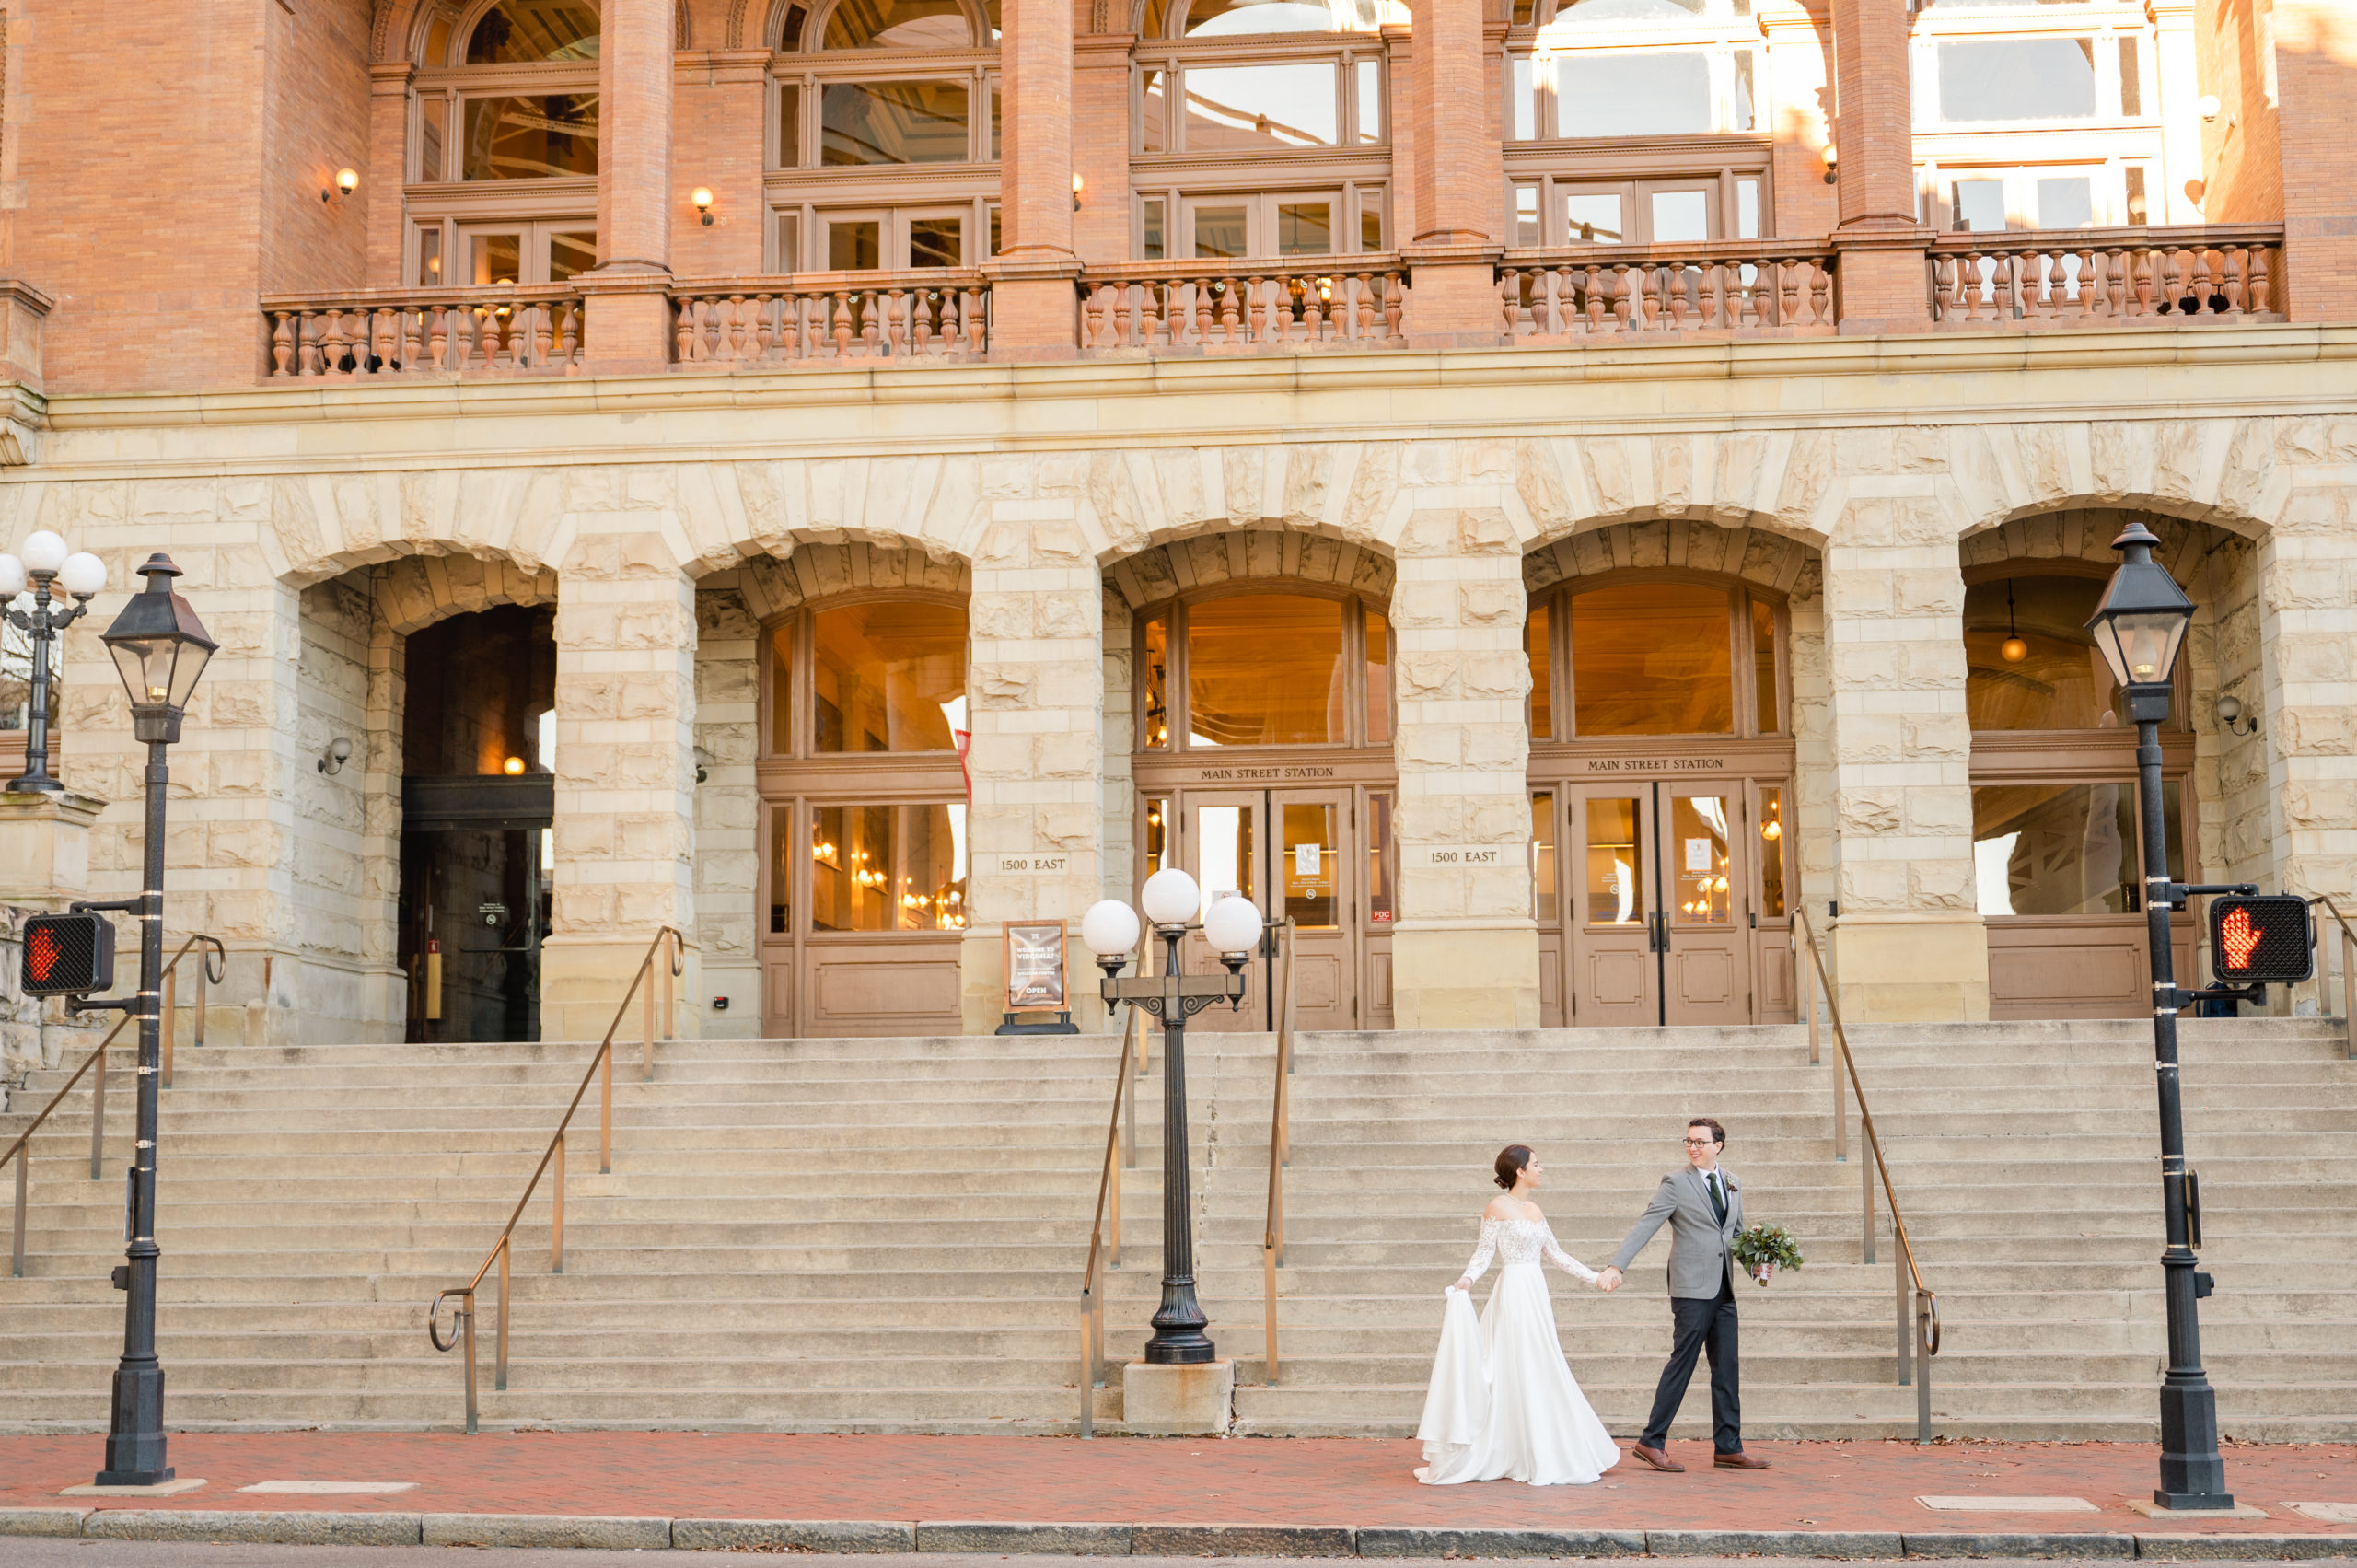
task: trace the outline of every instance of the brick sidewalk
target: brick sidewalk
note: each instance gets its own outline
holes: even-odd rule
[[[1754,1444],[1776,1468],[1765,1472],[1713,1471],[1705,1444],[1673,1444],[1689,1472],[1666,1476],[1624,1462],[1593,1487],[1531,1488],[1506,1481],[1427,1489],[1412,1481],[1417,1446],[1399,1441],[853,1436],[657,1433],[365,1434],[175,1434],[169,1454],[180,1476],[206,1478],[203,1490],[171,1498],[60,1499],[64,1488],[89,1481],[102,1456],[103,1437],[0,1437],[0,1508],[136,1508],[894,1521],[968,1521],[1621,1530],[1861,1531],[1970,1534],[2353,1535],[2357,1527],[2311,1519],[2284,1506],[2288,1501],[2357,1504],[2357,1445],[2229,1447],[2228,1481],[2238,1501],[2267,1510],[2267,1519],[2152,1520],[2127,1508],[2128,1499],[2150,1497],[2156,1450],[2143,1445],[1841,1442]],[[2098,1513],[1938,1513],[1915,1501],[1923,1495],[2081,1496]],[[413,1489],[387,1495],[241,1493],[237,1489],[264,1480],[412,1481]]]

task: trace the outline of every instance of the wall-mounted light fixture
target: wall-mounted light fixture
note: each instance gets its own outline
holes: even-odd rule
[[[1082,195],[1085,184],[1084,178],[1079,172],[1075,171],[1072,178],[1073,207],[1075,212],[1081,210],[1082,203]]]
[[[527,770],[525,760],[516,754],[505,757],[503,766],[504,772],[509,776],[521,776]]]
[[[1825,167],[1824,182],[1829,185],[1838,184],[1838,152],[1835,145],[1828,144],[1820,155]]]
[[[701,744],[693,747],[694,778],[699,785],[707,782],[709,769],[714,760],[712,754]]]
[[[332,189],[323,188],[319,192],[323,203],[341,203],[356,189],[360,177],[354,168],[344,167],[337,170]]]
[[[350,738],[343,736],[336,736],[317,761],[317,771],[323,774],[332,776],[339,773],[345,761],[354,754],[354,745]]]
[[[2234,695],[2222,693],[2216,700],[2214,711],[2223,726],[2231,734],[2245,737],[2256,734],[2259,726],[2259,720],[2256,713],[2244,721],[2241,701]]]
[[[2218,117],[2222,109],[2221,101],[2215,95],[2205,95],[2198,99],[2196,107],[2200,117],[2205,122],[2214,122]]]
[[[714,203],[714,193],[708,187],[697,187],[691,192],[691,203],[701,215],[701,221],[703,226],[710,226],[715,222],[710,209]]]

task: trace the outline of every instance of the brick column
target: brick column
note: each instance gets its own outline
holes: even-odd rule
[[[1102,583],[1078,520],[1076,496],[1030,495],[997,499],[972,568],[969,695],[970,803],[968,818],[970,928],[961,952],[963,1019],[969,1031],[987,1033],[1003,1019],[1004,993],[1003,930],[1008,921],[1059,918],[1068,923],[1067,977],[1076,1023],[1094,1028],[1103,1016],[1095,993],[1097,972],[1079,939],[1080,917],[1101,895],[1098,851],[1104,772]]]
[[[680,55],[674,75],[677,111],[671,173],[673,272],[680,277],[757,275],[762,273],[767,210],[763,195],[764,103],[769,51],[762,49]],[[713,223],[705,225],[690,199],[700,185],[714,192]]]
[[[2345,0],[2276,0],[2273,11],[2274,58],[2280,109],[2277,116],[2290,314],[2294,321],[2346,321],[2357,291],[2357,30]]]
[[[1836,62],[1839,226],[1835,232],[1841,332],[1876,333],[1922,330],[1929,326],[1929,283],[1924,252],[1931,232],[1919,225],[1913,182],[1908,0],[1831,0]]]
[[[1769,44],[1764,59],[1771,77],[1767,101],[1773,106],[1773,215],[1763,214],[1763,231],[1779,235],[1813,235],[1831,232],[1840,222],[1837,189],[1825,181],[1824,150],[1834,141],[1830,114],[1833,93],[1828,75],[1834,50],[1831,32],[1822,15],[1791,5],[1759,11],[1759,27]]]
[[[1000,51],[1004,111],[1002,131],[1001,183],[1002,252],[985,265],[993,280],[991,353],[995,357],[1020,359],[1070,358],[1077,350],[1077,261],[1074,249],[1074,33],[1072,0],[1004,0]],[[1099,200],[1124,198],[1100,192]],[[1128,137],[1125,110],[1120,135]]]
[[[1399,920],[1393,929],[1393,1000],[1396,1028],[1537,1028],[1539,1018],[1538,936],[1531,912],[1526,699],[1530,678],[1521,642],[1527,609],[1519,545],[1502,509],[1436,506],[1412,513],[1399,545],[1390,618],[1397,640]]]
[[[366,175],[357,198],[366,203],[366,279],[372,288],[401,287],[414,281],[403,275],[408,96],[415,69],[409,62],[371,64]]]
[[[1969,785],[1970,738],[1960,619],[1964,592],[1956,548],[1922,498],[1878,497],[1853,503],[1826,556],[1825,629],[1831,703],[1830,744],[1834,785],[1833,960],[1841,1012],[1847,1021],[1986,1019],[1990,1006],[1986,929],[1977,911]]]
[[[601,41],[598,207],[599,268],[580,281],[587,298],[584,355],[592,372],[659,372],[670,362],[670,319],[665,288],[670,278],[670,207],[675,12],[671,0],[605,0]]]
[[[1073,217],[1074,249],[1090,263],[1116,263],[1131,260],[1129,181],[1131,87],[1129,54],[1136,41],[1133,33],[1092,34],[1078,41],[1075,73],[1073,155],[1074,169],[1085,179],[1080,212]]]
[[[668,923],[694,939],[692,884],[694,589],[658,533],[593,535],[579,541],[562,569],[556,635],[553,916],[543,950],[540,1001],[544,1040],[595,1040],[602,1034],[656,929]],[[698,978],[691,947],[691,970],[678,990],[681,1029],[692,1033]]]
[[[1501,313],[1494,270],[1500,247],[1496,230],[1503,170],[1498,74],[1485,38],[1481,0],[1413,0],[1407,92],[1402,96],[1411,130],[1405,148],[1411,195],[1410,224],[1403,226],[1399,250],[1412,272],[1405,327],[1412,346],[1491,346],[1501,339]]]

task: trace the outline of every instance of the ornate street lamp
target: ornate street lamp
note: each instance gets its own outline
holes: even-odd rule
[[[2176,1026],[2178,1008],[2191,996],[2175,986],[2168,918],[2189,893],[2230,890],[2174,884],[2169,877],[2163,806],[2159,726],[2170,714],[2173,670],[2195,607],[2164,566],[2151,560],[2159,540],[2139,522],[2131,522],[2112,544],[2124,555],[2087,627],[2129,702],[2130,716],[2137,726],[2140,802],[2162,1153],[2161,1162],[2167,1240],[2164,1255],[2169,1365],[2160,1393],[2162,1434],[2161,1483],[2154,1503],[2173,1510],[2226,1509],[2235,1505],[2225,1487],[2213,1391],[2200,1365],[2197,1298],[2208,1294],[2209,1277],[2196,1272],[2184,1140]]]
[[[1125,1001],[1162,1019],[1165,1032],[1164,1214],[1162,1295],[1144,1359],[1154,1365],[1194,1365],[1211,1363],[1217,1355],[1195,1293],[1191,1243],[1191,1214],[1184,1049],[1186,1019],[1220,1001],[1237,1006],[1246,992],[1242,970],[1260,942],[1265,923],[1257,906],[1232,893],[1213,903],[1200,928],[1227,971],[1225,975],[1182,975],[1178,949],[1202,897],[1195,880],[1174,866],[1155,873],[1141,890],[1140,904],[1167,949],[1161,975],[1117,978],[1139,942],[1138,913],[1118,900],[1102,900],[1086,912],[1081,935],[1106,974],[1100,993],[1109,1006]]]
[[[40,530],[27,537],[19,555],[0,553],[0,602],[6,623],[28,635],[30,655],[26,765],[22,775],[6,783],[6,791],[17,793],[56,792],[64,787],[49,773],[49,726],[51,651],[60,633],[87,612],[88,601],[105,587],[106,569],[99,558],[87,552],[69,552],[65,540],[52,531]],[[62,607],[53,602],[53,589],[61,586],[75,602]],[[14,608],[13,602],[29,587],[33,602],[26,609]]]
[[[102,635],[131,697],[134,738],[146,745],[143,891],[135,900],[76,907],[136,914],[141,933],[139,993],[134,997],[83,1005],[113,1005],[136,1016],[139,1024],[135,1144],[129,1201],[127,1265],[116,1278],[127,1294],[123,1352],[115,1375],[105,1468],[95,1479],[100,1486],[147,1486],[171,1480],[163,1425],[164,1375],[154,1348],[158,1249],[155,1237],[165,838],[168,775],[165,748],[180,739],[185,704],[216,646],[185,600],[171,590],[180,569],[159,552],[139,569],[147,581]]]

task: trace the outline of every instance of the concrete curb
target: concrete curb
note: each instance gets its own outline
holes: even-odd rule
[[[807,1521],[681,1517],[168,1509],[0,1508],[0,1535],[283,1544],[412,1545],[843,1552],[1406,1558],[1548,1558],[1747,1556],[1833,1559],[2030,1558],[2168,1561],[2293,1561],[2357,1556],[2357,1534],[2030,1533],[1550,1529],[1375,1526],[1194,1525],[981,1521]]]

